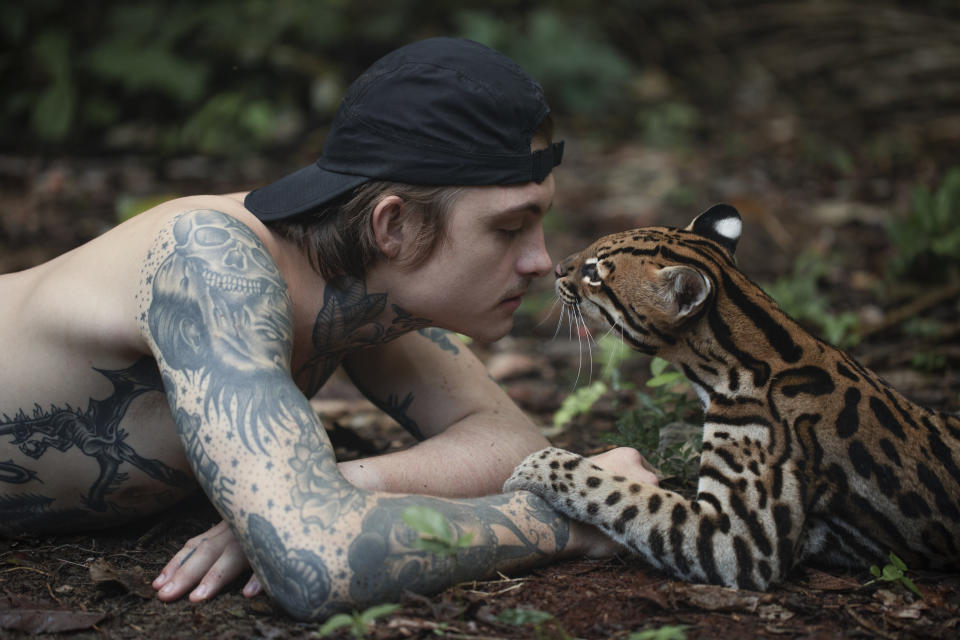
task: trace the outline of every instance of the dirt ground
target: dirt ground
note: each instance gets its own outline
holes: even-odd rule
[[[601,148],[570,139],[547,243],[556,260],[606,232],[650,224],[682,225],[712,201],[729,201],[742,212],[746,226],[738,253],[741,268],[759,282],[769,282],[790,269],[796,256],[807,250],[842,256],[842,265],[824,276],[823,289],[835,309],[855,312],[869,332],[852,352],[913,398],[940,409],[960,409],[960,328],[956,324],[958,290],[955,283],[912,286],[892,296],[877,293],[889,247],[882,227],[893,211],[904,211],[912,183],[885,175],[792,174],[782,159],[758,156],[735,164],[718,163],[710,156],[653,151],[630,143]],[[960,575],[909,571],[923,596],[922,600],[897,584],[868,583],[870,573],[836,574],[800,568],[784,586],[766,594],[692,585],[667,578],[630,558],[560,563],[525,574],[460,585],[431,597],[409,595],[400,610],[379,620],[368,632],[371,638],[626,638],[633,632],[683,625],[687,638],[960,638]],[[25,637],[38,633],[77,638],[311,638],[319,625],[291,622],[262,596],[247,600],[240,595],[240,582],[207,604],[160,603],[148,583],[185,540],[212,525],[218,518],[201,494],[147,522],[95,534],[0,541],[0,637]],[[58,254],[106,230],[132,199],[233,190],[261,182],[282,170],[263,162],[223,163],[196,158],[152,163],[141,158],[97,158],[56,160],[0,156],[0,273],[23,269]],[[494,345],[472,345],[514,399],[545,427],[579,373],[581,383],[599,374],[600,362],[587,372],[588,357],[564,325],[555,338],[558,317],[550,314],[550,283],[540,283],[519,315],[514,334]],[[317,401],[341,455],[354,457],[409,446],[410,440],[400,429],[370,409],[351,389],[334,379]],[[550,436],[556,445],[584,452],[601,450],[614,419],[601,405],[593,414]],[[937,317],[954,327],[934,341],[905,334],[900,319],[913,316]],[[927,375],[910,367],[910,353],[931,348],[947,357],[947,368]],[[517,608],[548,612],[552,620],[512,624],[498,615]],[[640,357],[626,364],[626,374],[641,380],[649,364]],[[670,195],[687,192],[696,184],[696,197],[683,204]]]

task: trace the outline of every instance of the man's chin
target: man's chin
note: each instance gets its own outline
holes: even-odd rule
[[[476,341],[489,344],[497,341],[509,334],[513,327],[514,322],[512,316],[506,322],[498,323],[497,328],[487,327],[473,335],[467,334]]]
[[[484,344],[488,344],[496,342],[507,335],[513,329],[513,317],[496,322],[494,327],[492,323],[481,327],[463,327],[450,330],[468,337],[472,340]]]

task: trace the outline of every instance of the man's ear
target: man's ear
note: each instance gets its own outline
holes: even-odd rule
[[[371,222],[373,231],[377,245],[381,252],[389,259],[397,258],[401,254],[404,244],[404,230],[403,199],[395,195],[388,195],[377,202],[372,215]]]
[[[707,301],[711,290],[711,282],[696,269],[686,266],[671,266],[660,269],[656,276],[659,286],[657,291],[660,306],[674,322],[679,323],[699,313]]]

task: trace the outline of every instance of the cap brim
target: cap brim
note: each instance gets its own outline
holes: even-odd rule
[[[314,163],[263,187],[250,191],[244,201],[244,206],[261,220],[266,221],[279,220],[307,212],[331,201],[370,180],[370,177],[337,173],[322,169]]]

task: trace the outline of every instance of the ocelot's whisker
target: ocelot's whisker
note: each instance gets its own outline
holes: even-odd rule
[[[582,311],[578,305],[577,311],[584,330],[588,339],[588,342],[591,342],[596,345],[596,341],[593,336],[586,321]]]
[[[576,388],[577,383],[578,383],[582,367],[582,351],[583,347],[581,335],[579,329],[579,319],[576,313],[579,313],[579,309],[574,304],[574,313],[573,318],[577,323],[578,351],[578,366],[577,375],[573,387]]]
[[[561,307],[560,314],[559,314],[557,326],[554,334],[552,340],[556,339],[562,326],[562,323],[567,306],[564,302]]]
[[[549,320],[553,313],[557,305],[561,300],[559,297],[555,297],[554,301],[549,310],[542,320],[535,325],[535,328],[538,328]]]
[[[586,345],[588,351],[590,366],[589,365],[588,385],[592,383],[592,375],[593,365],[591,340],[595,345],[595,340],[594,340],[581,310],[578,305],[577,309],[576,309],[580,324],[587,338]]]

